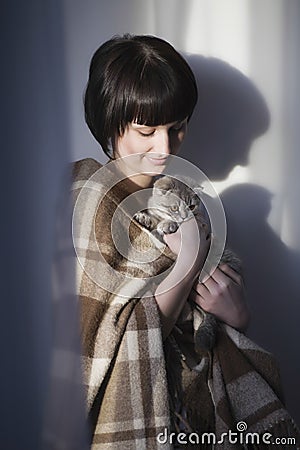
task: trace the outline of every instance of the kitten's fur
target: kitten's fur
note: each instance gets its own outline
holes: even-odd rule
[[[199,197],[196,192],[203,189],[195,186],[195,190],[188,187],[183,181],[167,176],[163,176],[154,183],[152,195],[148,201],[147,209],[137,213],[134,217],[139,223],[148,229],[163,243],[163,235],[176,232],[179,226],[183,221],[187,220],[194,214],[198,214],[202,204]],[[191,183],[191,180],[185,179],[187,184]]]
[[[163,243],[163,234],[175,233],[182,222],[189,219],[193,215],[197,215],[199,221],[203,221],[203,225],[208,227],[207,221],[204,214],[204,206],[200,198],[202,188],[196,185],[194,181],[185,177],[180,179],[167,176],[163,176],[154,183],[152,196],[149,199],[147,207],[144,211],[138,212],[134,217],[139,223],[150,231]],[[197,310],[200,314],[194,314],[195,342],[195,347],[206,351],[212,349],[216,340],[218,324],[216,318],[211,314],[204,311],[200,306],[193,304],[193,308]],[[225,263],[239,273],[241,272],[241,263],[237,256],[229,249],[225,249],[221,259],[220,264]]]

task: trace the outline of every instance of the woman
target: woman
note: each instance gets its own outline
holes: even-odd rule
[[[180,315],[187,301],[194,302],[215,315],[220,321],[238,329],[244,329],[248,322],[249,314],[244,298],[243,279],[226,264],[219,266],[203,284],[197,282],[210,245],[209,231],[192,220],[183,222],[178,232],[163,236],[167,247],[159,251],[154,259],[138,264],[139,250],[157,251],[145,231],[136,222],[125,226],[127,215],[126,208],[118,208],[126,198],[151,188],[154,176],[162,173],[167,166],[170,155],[177,155],[187,131],[188,123],[197,100],[197,89],[193,73],[187,63],[171,45],[161,39],[151,36],[126,36],[112,38],[98,49],[92,58],[85,98],[86,123],[104,151],[114,163],[103,168],[96,161],[88,159],[77,162],[74,168],[74,191],[76,200],[74,238],[78,262],[78,288],[81,301],[81,314],[84,370],[93,448],[118,448],[121,442],[122,449],[159,448],[162,444],[157,437],[182,429],[201,433],[214,430],[216,420],[214,408],[207,384],[209,360],[195,352],[190,321],[180,322]],[[133,250],[119,251],[115,238],[121,242],[128,229]],[[115,211],[121,210],[113,236],[111,225]],[[180,360],[195,361],[198,371],[187,363],[183,364]],[[200,370],[201,361],[206,361],[206,370]],[[192,403],[196,397],[196,403],[189,409],[188,402]],[[185,356],[183,348],[189,348]]]
[[[101,145],[106,154],[110,157],[116,158],[139,153],[148,155],[153,153],[163,164],[167,155],[177,155],[187,130],[187,125],[197,100],[197,88],[193,73],[183,58],[165,41],[149,36],[127,36],[123,38],[115,38],[101,46],[92,59],[90,71],[90,77],[86,92],[85,102],[87,123],[94,136]],[[242,279],[225,264],[213,274],[209,281],[197,288],[199,292],[192,297],[205,309],[213,313],[220,319],[237,328],[245,328],[248,321],[248,311],[244,301]],[[174,324],[194,282],[192,272],[186,286],[178,287],[179,293],[170,292],[170,300],[157,298],[162,316],[164,332],[166,336]],[[194,248],[197,237],[190,232],[191,223],[186,223],[182,229],[190,239],[183,248],[189,256]],[[139,178],[135,176],[131,189],[151,187],[152,177],[143,175]],[[178,253],[178,234],[165,236],[166,243]],[[199,273],[200,261],[195,261],[195,276]],[[109,151],[108,143],[111,139],[113,146]],[[101,98],[100,91],[104,88],[106,91]],[[180,271],[181,261],[178,265]],[[183,296],[181,290],[185,292]]]

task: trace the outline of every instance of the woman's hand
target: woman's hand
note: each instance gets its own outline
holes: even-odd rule
[[[245,330],[249,322],[250,314],[245,299],[245,293],[243,280],[241,276],[225,263],[217,268],[209,278],[203,283],[195,283],[189,297],[193,301],[199,305],[202,309],[215,315],[220,320],[231,326],[240,330]]]
[[[201,269],[208,253],[210,245],[210,229],[208,224],[199,222],[194,217],[183,222],[175,233],[167,234],[164,235],[164,239],[169,248],[183,261],[190,260],[190,264],[195,266],[198,271]]]
[[[163,338],[168,336],[177,320],[180,313],[186,302],[193,285],[202,268],[208,252],[210,244],[210,235],[207,228],[198,224],[198,222],[193,218],[182,223],[176,233],[165,235],[165,241],[173,252],[178,255],[173,267],[171,271],[164,280],[160,283],[155,292],[155,297],[160,311],[162,327]]]

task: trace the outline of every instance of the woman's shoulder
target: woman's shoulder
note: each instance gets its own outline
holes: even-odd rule
[[[72,181],[75,182],[81,180],[87,180],[98,170],[103,166],[99,163],[99,162],[92,158],[86,158],[73,162],[72,165]]]

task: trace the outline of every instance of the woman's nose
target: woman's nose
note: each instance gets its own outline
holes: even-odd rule
[[[171,154],[171,146],[169,133],[164,130],[157,134],[157,138],[155,142],[154,148],[154,152],[163,155],[167,155]]]

